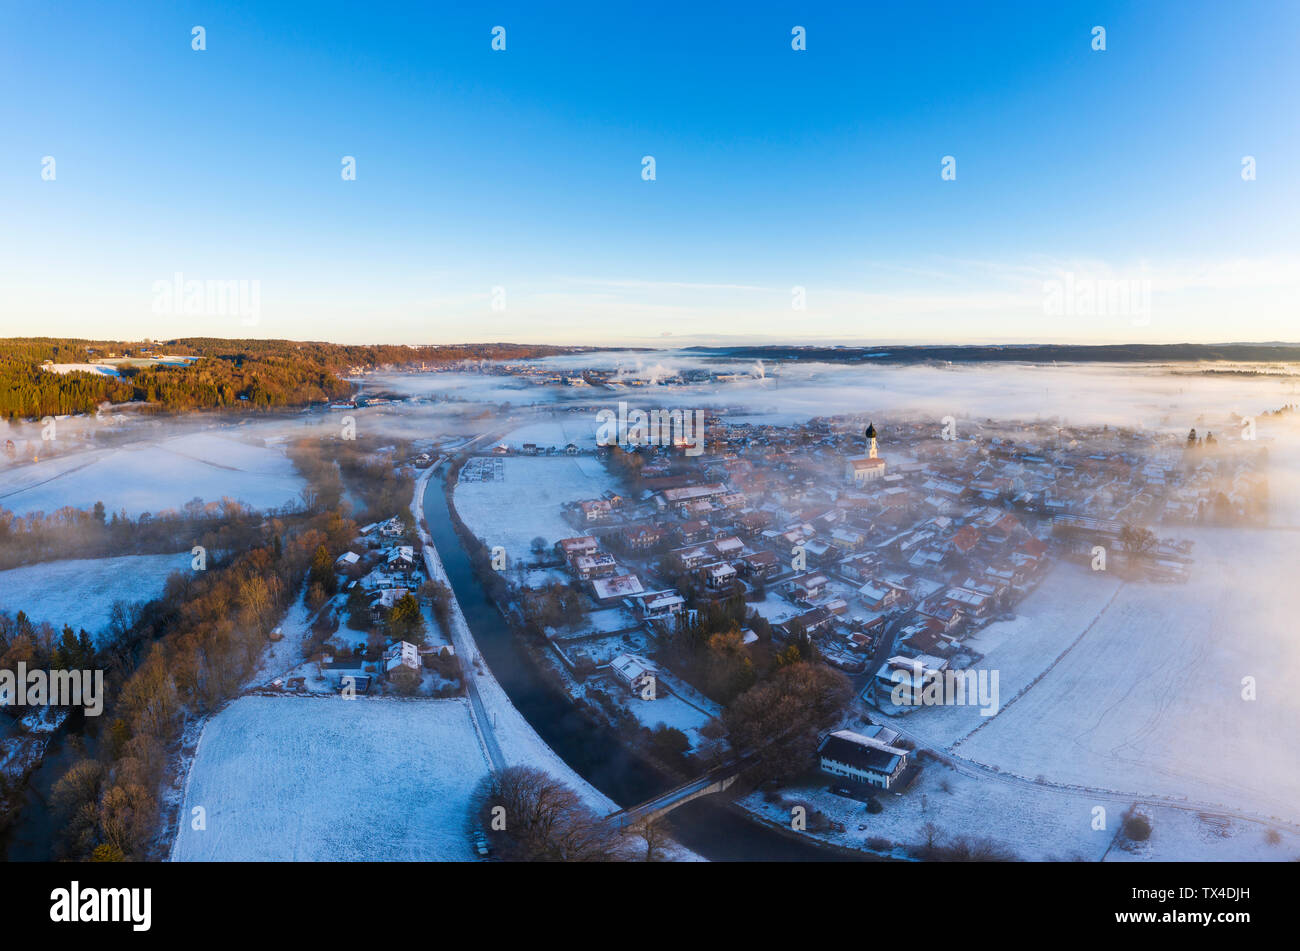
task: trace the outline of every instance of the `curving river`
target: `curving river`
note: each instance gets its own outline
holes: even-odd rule
[[[517,643],[508,626],[479,583],[450,518],[445,495],[443,473],[439,473],[429,480],[423,501],[426,522],[457,599],[486,663],[517,709],[544,740],[582,777],[623,807],[643,801],[677,784],[628,752],[612,733],[595,725],[582,716],[563,692],[545,682]],[[705,797],[674,810],[669,817],[676,837],[686,847],[713,861],[837,861],[870,860],[870,856],[849,856],[808,841],[802,841],[741,816]]]

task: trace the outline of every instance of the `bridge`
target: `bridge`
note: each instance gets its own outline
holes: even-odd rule
[[[711,770],[702,776],[682,784],[637,805],[607,815],[604,820],[622,831],[653,822],[689,801],[726,790],[733,785],[750,757],[746,755],[734,759]]]

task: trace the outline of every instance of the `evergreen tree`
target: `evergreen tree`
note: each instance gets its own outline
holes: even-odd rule
[[[389,635],[396,640],[403,640],[418,645],[423,644],[425,639],[425,625],[417,599],[408,592],[393,606],[388,618]]]

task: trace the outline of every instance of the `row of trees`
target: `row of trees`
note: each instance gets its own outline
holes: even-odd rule
[[[95,668],[97,652],[90,636],[86,630],[77,631],[65,624],[61,630],[45,622],[34,622],[23,610],[13,614],[0,611],[0,670],[15,671],[18,663],[24,663],[28,669],[79,670]]]
[[[52,513],[36,512],[20,515],[0,507],[0,570],[31,563],[68,558],[98,558],[122,555],[177,552],[200,545],[209,551],[226,551],[244,548],[258,536],[262,515],[230,497],[208,503],[195,497],[180,510],[171,510],[156,514],[144,513],[133,519],[124,512],[107,513],[102,501],[87,510],[66,506]]]
[[[345,544],[356,525],[320,514],[293,530],[276,520],[268,526],[268,541],[223,563],[210,563],[207,571],[172,574],[161,598],[145,606],[107,649],[111,725],[96,757],[78,762],[56,785],[53,796],[63,823],[63,843],[69,857],[108,859],[144,857],[158,828],[158,789],[165,775],[168,757],[188,721],[210,713],[236,693],[257,668],[271,628],[287,608],[318,547]],[[336,535],[326,530],[333,521]]]
[[[99,737],[93,753],[76,761],[56,783],[50,797],[55,816],[61,824],[60,853],[74,859],[118,860],[148,857],[161,832],[160,789],[186,723],[210,713],[239,692],[258,667],[271,629],[310,576],[314,586],[330,589],[334,584],[333,559],[350,545],[358,526],[338,509],[321,506],[323,473],[332,467],[301,468],[312,487],[302,509],[245,525],[245,511],[231,508],[232,522],[212,528],[219,533],[241,525],[241,550],[230,556],[210,555],[205,570],[172,574],[159,598],[140,607],[115,606],[107,644],[99,658],[107,673],[109,705],[105,715],[87,725]],[[367,504],[366,486],[355,487],[362,504]]]

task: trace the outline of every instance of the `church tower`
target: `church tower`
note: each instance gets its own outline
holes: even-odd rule
[[[863,433],[869,445],[869,457],[863,458],[851,459],[847,461],[846,472],[846,478],[856,486],[860,487],[866,483],[884,478],[886,466],[886,461],[878,456],[877,435],[874,423],[870,423]]]

